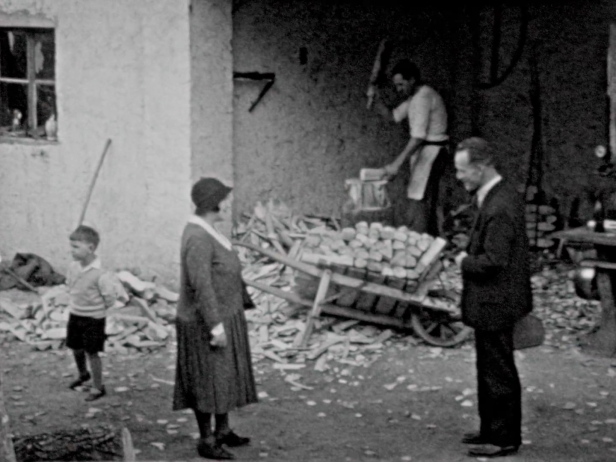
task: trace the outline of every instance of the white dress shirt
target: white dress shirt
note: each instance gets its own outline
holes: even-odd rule
[[[502,176],[498,175],[487,183],[482,186],[478,189],[476,194],[477,202],[477,207],[481,207],[487,195],[492,188],[502,180]]]

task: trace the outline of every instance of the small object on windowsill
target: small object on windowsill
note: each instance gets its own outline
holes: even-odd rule
[[[11,126],[11,130],[14,132],[19,131],[21,127],[21,121],[23,116],[20,110],[16,109],[14,109],[12,113],[13,117]]]
[[[55,114],[52,114],[45,124],[45,132],[47,140],[54,141],[58,140],[57,139],[57,125],[56,118]]]
[[[594,220],[588,220],[586,225],[588,230],[594,232],[596,227],[596,221]]]

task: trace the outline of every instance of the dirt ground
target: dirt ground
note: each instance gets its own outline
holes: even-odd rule
[[[301,380],[310,390],[293,388],[267,359],[255,364],[261,402],[233,413],[232,425],[239,434],[251,436],[253,440],[250,446],[233,450],[239,460],[292,461],[457,461],[470,460],[459,441],[463,432],[477,428],[475,386],[474,352],[470,342],[457,349],[439,349],[412,342],[413,338],[401,336],[390,341],[381,358],[368,367],[354,367],[340,363],[325,373],[314,372],[312,365],[300,370]],[[28,345],[11,340],[6,337],[0,351],[5,395],[12,430],[17,434],[29,435],[102,423],[126,427],[131,431],[139,460],[196,460],[195,439],[197,427],[191,414],[170,411],[175,354],[173,345],[157,352],[126,355],[108,355],[104,358],[105,378],[109,396],[93,403],[84,403],[85,394],[65,388],[76,372],[69,351],[33,352]],[[573,336],[567,336],[549,345],[518,353],[517,361],[524,389],[524,444],[518,454],[500,460],[521,461],[615,461],[616,454],[616,359],[586,357],[573,346]]]

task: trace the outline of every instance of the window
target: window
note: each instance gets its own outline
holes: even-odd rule
[[[0,28],[0,136],[21,138],[25,137],[55,139],[57,119],[55,81],[55,42],[53,29],[23,28]]]

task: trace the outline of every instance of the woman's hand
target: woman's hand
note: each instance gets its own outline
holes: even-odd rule
[[[227,339],[223,324],[219,324],[211,331],[212,337],[210,344],[210,346],[223,348],[227,346]]]

